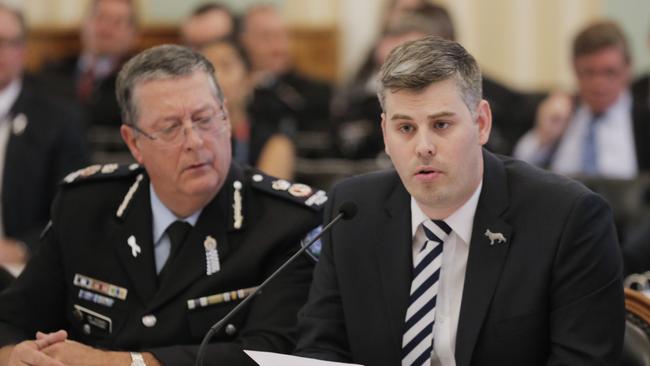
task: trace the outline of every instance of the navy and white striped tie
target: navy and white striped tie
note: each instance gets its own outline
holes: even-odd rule
[[[413,278],[410,291],[409,304],[406,315],[404,332],[402,342],[402,366],[422,365],[429,364],[431,360],[433,347],[433,327],[435,320],[435,312],[442,258],[443,241],[453,230],[442,220],[428,220],[423,223],[423,229],[427,240],[423,248],[414,259]]]

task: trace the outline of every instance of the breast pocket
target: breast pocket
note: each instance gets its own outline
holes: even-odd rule
[[[104,339],[108,340],[112,339],[118,334],[125,323],[128,313],[123,309],[115,307],[106,307],[80,300],[71,304],[68,311],[68,318],[71,326],[70,327],[72,337],[82,341],[91,339],[93,344],[101,345],[95,341]]]

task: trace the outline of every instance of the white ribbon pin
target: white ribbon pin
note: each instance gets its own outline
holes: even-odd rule
[[[490,241],[490,245],[494,245],[496,241],[496,243],[503,243],[507,241],[505,237],[502,233],[494,233],[487,229],[484,234]]]
[[[131,249],[131,252],[134,258],[136,258],[141,251],[141,247],[136,243],[136,240],[134,236],[132,235],[127,239],[127,243]]]

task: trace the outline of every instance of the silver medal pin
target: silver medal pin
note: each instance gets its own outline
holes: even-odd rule
[[[204,246],[206,255],[206,274],[208,276],[220,271],[220,262],[219,255],[217,249],[217,243],[216,239],[211,236],[207,236],[204,242]]]
[[[494,233],[487,229],[484,234],[490,241],[491,246],[495,244],[495,242],[498,243],[503,243],[507,241],[505,237],[502,233],[494,232]]]

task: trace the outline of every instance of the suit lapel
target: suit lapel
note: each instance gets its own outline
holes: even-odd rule
[[[129,276],[135,290],[143,303],[147,303],[154,295],[157,287],[157,283],[152,235],[152,217],[149,193],[149,180],[146,178],[139,182],[138,187],[122,219],[116,217],[115,230],[111,230],[114,234],[111,240],[114,245],[121,262]],[[137,245],[140,249],[139,253],[133,252]]]
[[[388,319],[391,329],[390,336],[392,336],[390,349],[396,350],[396,359],[400,360],[401,341],[409,294],[410,290],[412,261],[411,254],[411,216],[409,195],[395,173],[394,178],[395,183],[392,191],[389,195],[385,205],[385,210],[380,213],[382,222],[378,223],[374,238],[377,248],[374,252],[379,266],[381,283],[383,288],[383,296],[388,309]]]
[[[456,365],[461,366],[469,366],[474,348],[482,328],[483,323],[499,280],[512,238],[512,228],[500,218],[500,214],[505,210],[508,204],[507,183],[503,164],[493,155],[484,151],[484,174],[483,185],[475,216],[470,247],[456,339]],[[485,230],[495,233],[501,233],[506,239],[506,243],[496,243],[491,246]]]

